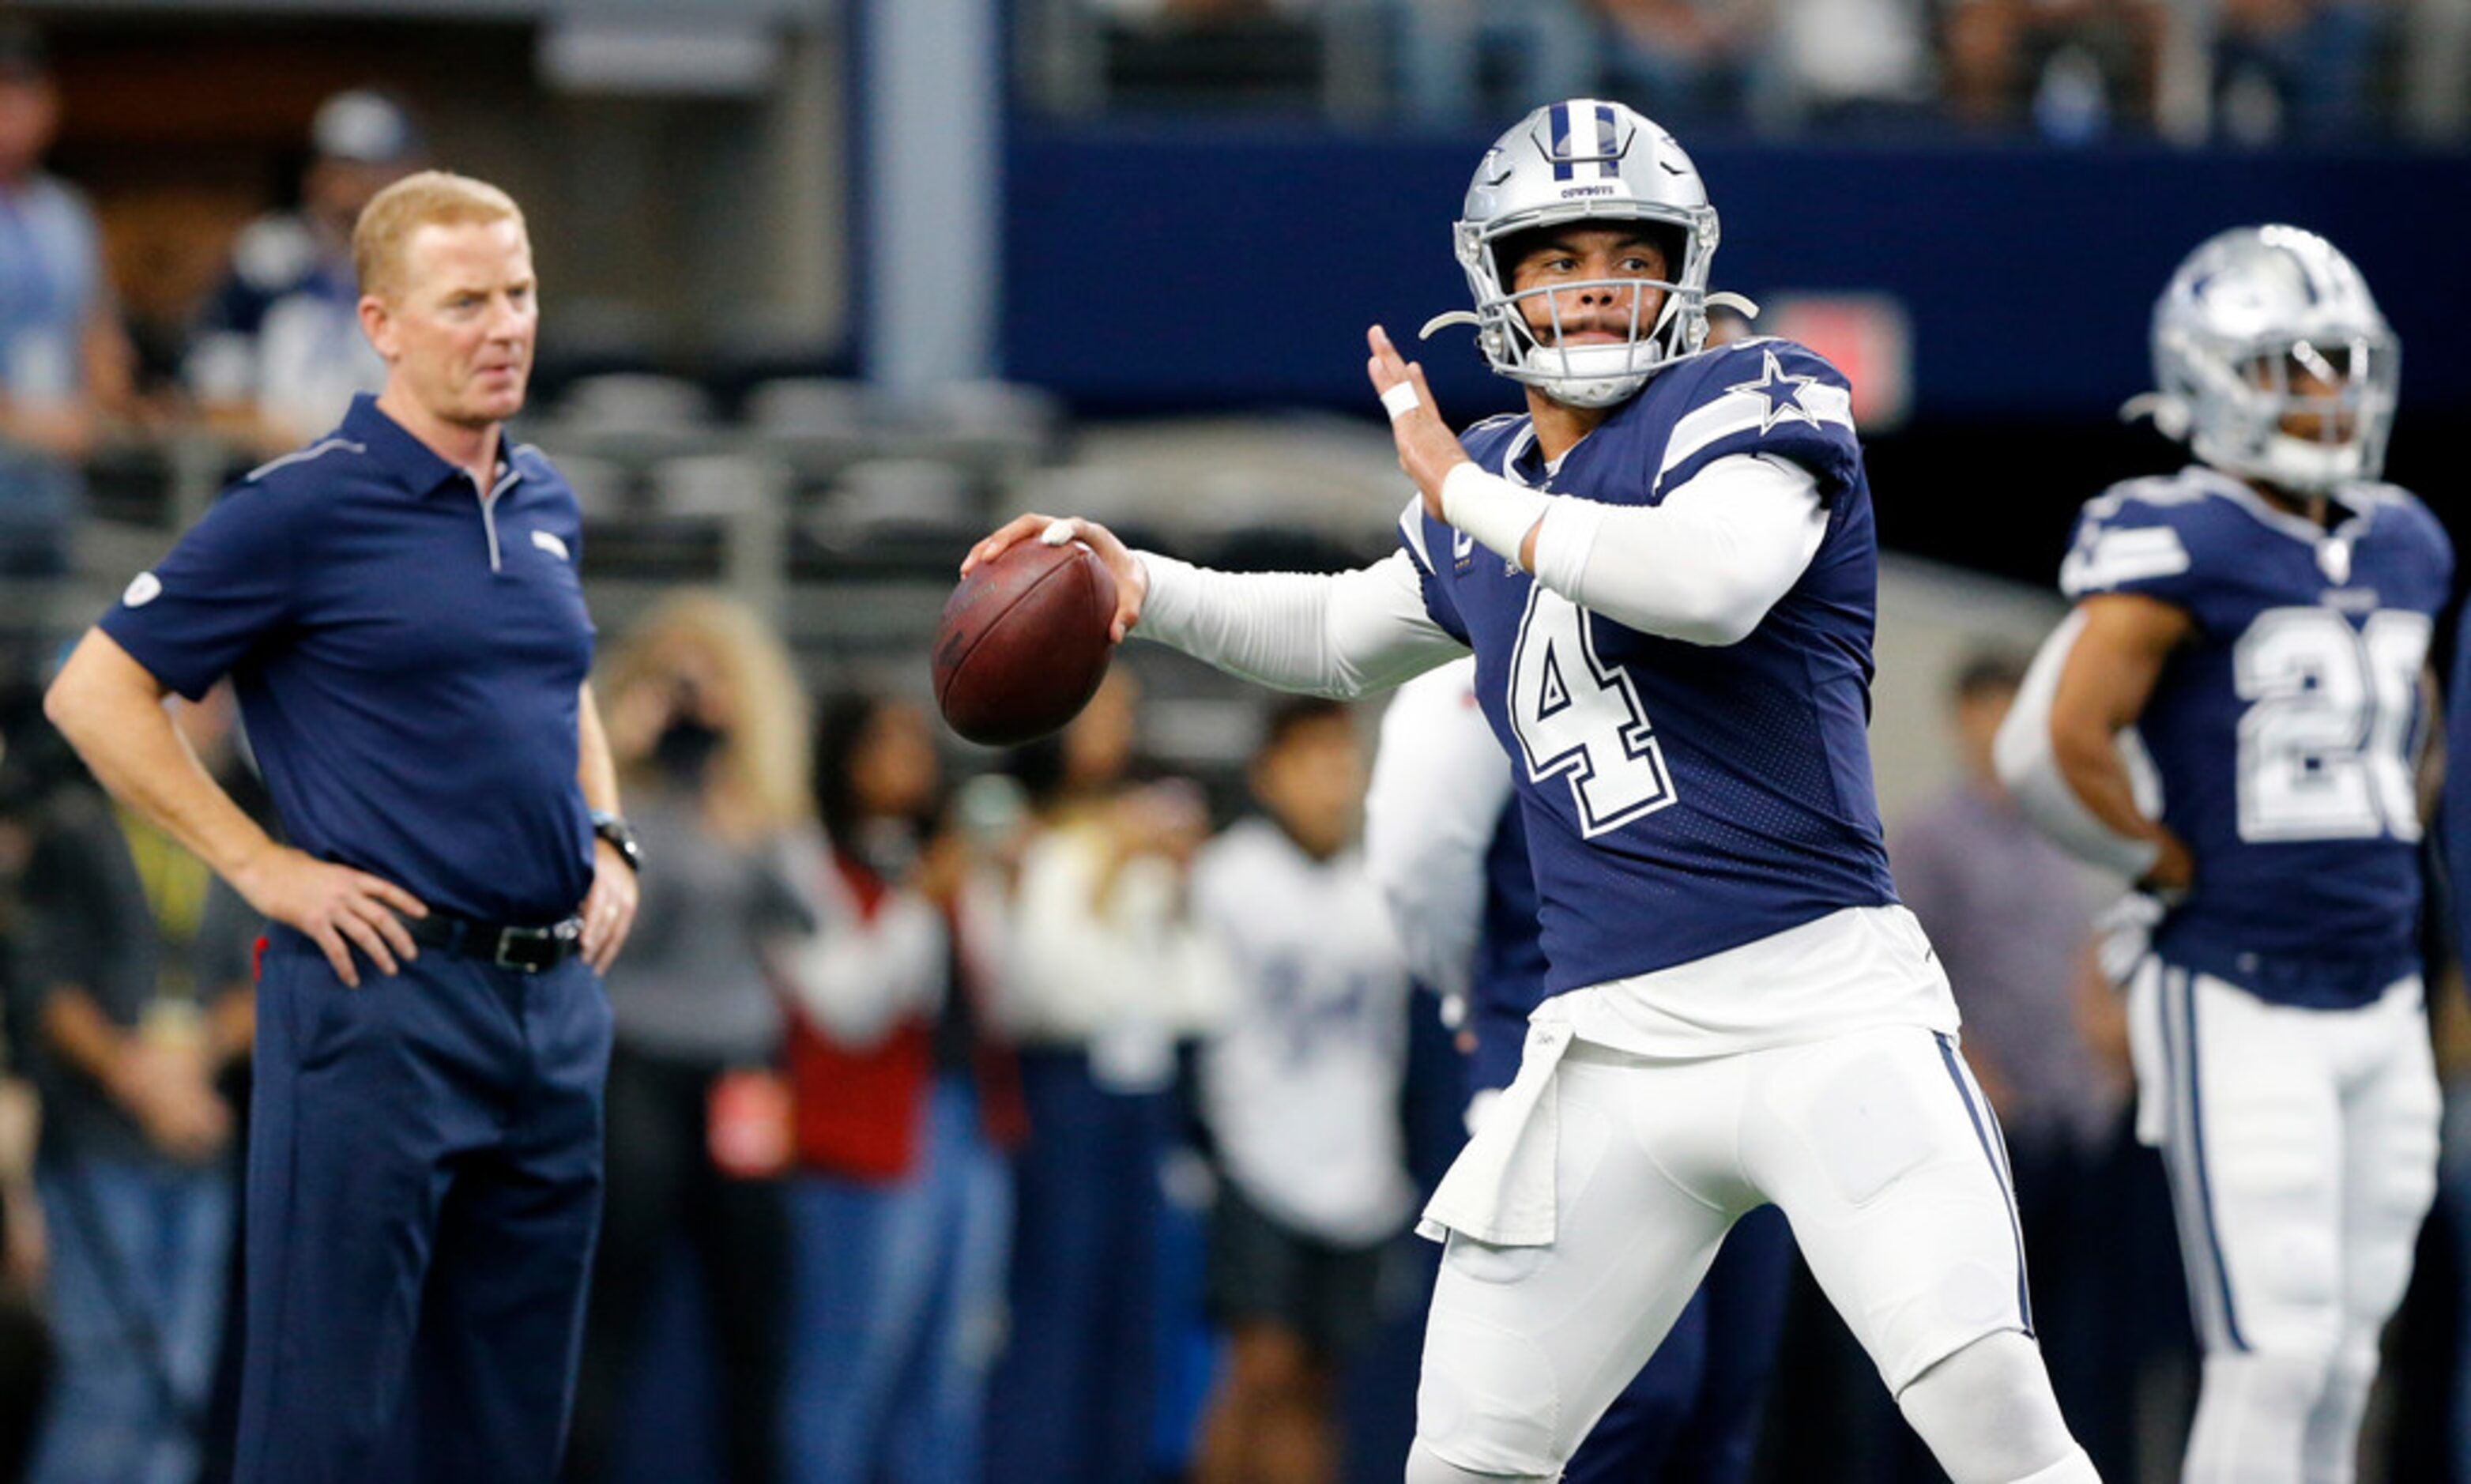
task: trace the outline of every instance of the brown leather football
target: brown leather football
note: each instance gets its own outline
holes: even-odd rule
[[[1109,631],[1117,602],[1115,579],[1095,554],[1079,540],[1053,547],[1033,538],[1017,543],[963,578],[945,604],[932,651],[934,691],[941,713],[954,731],[970,741],[990,745],[1013,745],[1053,732],[1076,716],[1101,684],[1113,651]]]

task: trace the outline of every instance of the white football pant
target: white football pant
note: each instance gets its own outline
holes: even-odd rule
[[[2434,1199],[2441,1105],[2418,978],[2405,978],[2359,1010],[2316,1010],[2271,1003],[2230,984],[2148,956],[2130,982],[2130,1034],[2139,1085],[2138,1136],[2166,1152],[2191,1299],[2206,1355],[2200,1400],[2184,1464],[2184,1484],[2348,1484],[2382,1330],[2407,1288],[2417,1231]]]
[[[1584,1042],[1571,1045],[1552,1075],[1559,1120],[1552,1244],[1501,1247],[1451,1233],[1428,1324],[1410,1484],[1482,1478],[1551,1480],[1671,1327],[1736,1217],[1769,1201],[1786,1213],[1807,1264],[1943,1466],[1960,1484],[2081,1484],[2096,1477],[2061,1424],[2031,1331],[2020,1241],[1999,1132],[1953,1044],[1919,1026],[1888,1026],[1806,1044],[1690,1061],[1651,1061]]]

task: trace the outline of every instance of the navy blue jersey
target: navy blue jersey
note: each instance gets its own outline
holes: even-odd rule
[[[1875,526],[1843,376],[1809,350],[1783,341],[1753,340],[1668,367],[1547,472],[1527,416],[1500,418],[1470,430],[1462,441],[1480,467],[1519,483],[1614,506],[1654,506],[1719,458],[1750,454],[1791,460],[1812,473],[1830,515],[1822,544],[1798,582],[1742,643],[1711,648],[1644,634],[1583,610],[1443,523],[1411,510],[1400,534],[1421,572],[1429,615],[1477,653],[1476,696],[1511,758],[1534,862],[1550,993],[1669,968],[1768,936],[1843,908],[1894,902],[1877,814],[1866,740],[1876,582]]]
[[[1515,796],[1506,803],[1485,856],[1486,887],[1482,922],[1471,977],[1469,1025],[1476,1041],[1469,1062],[1470,1086],[1474,1090],[1506,1087],[1515,1075],[1522,1054],[1528,1018],[1544,997],[1547,964],[1540,934],[1538,894],[1525,835],[1522,806]]]
[[[2452,763],[2442,799],[2441,847],[2453,916],[2451,927],[2457,955],[2471,953],[2471,780],[2456,769],[2471,766],[2471,763]],[[2471,604],[2466,604],[2458,620],[2451,683],[2447,689],[2446,756],[2451,760],[2471,760]]]
[[[2174,477],[2124,483],[2085,506],[2060,581],[2070,598],[2116,592],[2148,595],[2186,611],[2196,632],[2166,663],[2137,726],[2162,785],[2161,822],[2187,844],[2197,864],[2194,890],[2157,928],[2154,946],[2173,959],[2283,1002],[2332,1006],[2363,1003],[2415,965],[2421,883],[2413,765],[2427,720],[2420,684],[2436,616],[2449,593],[2453,557],[2445,532],[2414,497],[2388,484],[2346,485],[2331,531],[2274,507],[2239,480],[2195,465]]]

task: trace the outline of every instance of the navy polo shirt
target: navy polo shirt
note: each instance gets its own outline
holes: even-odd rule
[[[227,672],[289,840],[306,852],[397,882],[435,910],[495,922],[545,924],[572,913],[593,876],[592,832],[577,779],[578,693],[592,662],[594,633],[579,587],[580,516],[573,492],[536,449],[513,447],[492,490],[421,443],[362,395],[331,436],[260,468],[228,492],[153,570],[137,577],[100,626],[158,680],[194,700]]]

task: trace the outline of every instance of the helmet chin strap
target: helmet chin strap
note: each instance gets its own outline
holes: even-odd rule
[[[2217,469],[2241,478],[2260,482],[2294,495],[2330,495],[2342,484],[2367,476],[2364,450],[2357,441],[2328,446],[2280,434],[2270,435],[2259,447],[2222,448],[2213,437],[2200,429],[2190,446],[2200,459]]]
[[[1532,381],[1520,381],[1528,395],[1561,408],[1589,411],[1614,406],[1641,389],[1625,382],[1589,381],[1575,383],[1546,385]]]
[[[1646,372],[1635,372],[1623,376],[1569,379],[1534,389],[1550,400],[1570,407],[1590,410],[1613,405],[1636,393],[1649,378]]]
[[[2186,441],[2194,418],[2184,400],[2167,393],[2155,391],[2139,394],[2121,405],[2117,415],[2123,422],[2132,422],[2141,417],[2151,417],[2157,431],[2176,441]]]
[[[1631,365],[1639,346],[1649,342],[1629,342],[1619,346],[1589,347],[1586,350],[1548,350],[1529,335],[1529,359],[1545,354],[1560,360],[1565,366],[1579,356],[1590,352],[1618,352],[1623,363],[1619,369],[1599,375],[1532,373],[1514,378],[1568,406],[1587,408],[1609,406],[1636,393],[1653,372],[1675,358],[1661,356],[1644,365]],[[1420,329],[1419,340],[1428,340],[1441,329],[1461,325],[1476,328],[1481,336],[1490,332],[1480,315],[1470,311],[1451,311],[1433,317]],[[1652,334],[1660,333],[1681,301],[1670,295]]]
[[[2266,478],[2308,493],[2327,493],[2344,482],[2360,477],[2364,470],[2363,451],[2356,440],[2336,444],[2321,444],[2277,433],[2268,437],[2265,451]]]

